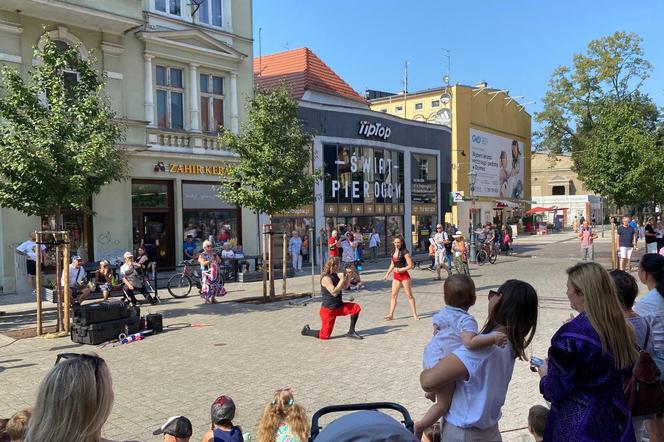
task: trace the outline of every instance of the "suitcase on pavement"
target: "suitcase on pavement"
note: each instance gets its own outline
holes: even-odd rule
[[[115,339],[122,333],[127,335],[139,332],[139,317],[133,315],[125,318],[91,324],[84,326],[78,324],[74,324],[71,329],[71,340],[77,343],[95,345]]]
[[[163,319],[161,314],[147,314],[145,320],[146,318],[146,329],[150,329],[154,331],[154,333],[161,333],[163,330],[163,323],[162,319]]]
[[[121,319],[129,317],[129,311],[126,305],[121,301],[103,301],[99,303],[80,305],[74,305],[72,308],[73,312],[72,316],[74,324],[82,326],[87,326],[91,324]]]

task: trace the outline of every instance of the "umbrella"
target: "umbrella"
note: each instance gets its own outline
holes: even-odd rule
[[[557,210],[557,209],[541,207],[534,207],[525,212],[527,213],[525,214],[529,214],[540,213],[549,212]]]

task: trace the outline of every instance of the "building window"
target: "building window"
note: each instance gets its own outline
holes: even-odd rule
[[[565,186],[552,186],[552,195],[565,195]]]
[[[388,110],[386,109],[381,109],[380,112],[385,113],[387,113]]]
[[[155,10],[173,15],[180,16],[181,14],[181,0],[155,0]]]
[[[198,20],[200,23],[204,23],[220,27],[222,26],[222,0],[201,0],[198,12]]]
[[[218,132],[220,126],[223,126],[223,102],[224,98],[223,91],[223,78],[221,77],[205,74],[200,74],[200,87],[201,95],[200,99],[201,117],[201,128],[203,132]]]
[[[161,66],[156,66],[156,73],[157,95],[157,120],[159,128],[174,129],[183,129],[183,71],[179,69]]]
[[[423,104],[421,103],[416,103],[415,106],[415,110],[422,110],[423,108]]]
[[[241,209],[237,206],[226,202],[217,194],[216,183],[210,182],[183,182],[182,187],[184,238],[190,234],[198,243],[210,239],[214,242],[230,242],[235,249],[241,244]]]
[[[403,106],[396,106],[395,109],[395,113],[399,113],[403,112]]]
[[[433,100],[431,103],[431,107],[439,107],[440,105],[440,100]]]

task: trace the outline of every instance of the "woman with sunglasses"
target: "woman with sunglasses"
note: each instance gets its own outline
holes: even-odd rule
[[[577,264],[568,269],[567,292],[571,307],[580,314],[563,325],[552,337],[547,360],[537,367],[540,377],[540,390],[546,400],[552,403],[545,430],[544,441],[635,441],[631,415],[624,396],[623,385],[637,357],[634,328],[625,321],[614,283],[609,274],[601,265],[591,262]]]
[[[420,378],[422,388],[427,392],[437,391],[452,383],[456,384],[452,402],[442,430],[442,440],[449,441],[498,441],[502,440],[498,427],[498,423],[513,371],[516,358],[525,360],[525,350],[532,340],[536,330],[538,307],[537,291],[529,284],[519,280],[508,280],[495,291],[489,291],[488,318],[480,334],[493,334],[500,331],[508,336],[508,344],[504,347],[492,346],[477,350],[469,350],[462,346],[444,358],[433,367],[422,371]]]
[[[108,300],[110,292],[111,292],[113,283],[114,275],[111,269],[108,261],[102,260],[99,265],[101,266],[95,272],[95,283],[98,290],[101,290],[103,297],[104,301]]]
[[[207,240],[203,242],[203,250],[199,255],[198,259],[201,269],[201,297],[205,300],[205,304],[215,304],[217,296],[223,296],[226,294],[219,266],[221,258],[214,252],[211,241]]]
[[[102,428],[111,413],[114,397],[111,375],[107,365],[103,359],[93,354],[62,353],[58,355],[56,362],[41,383],[23,442],[113,442],[101,437]]]
[[[393,272],[393,277],[389,312],[383,319],[392,321],[396,305],[399,292],[402,286],[403,287],[409,302],[414,320],[419,320],[416,309],[416,305],[412,290],[412,285],[410,276],[408,271],[412,269],[414,265],[409,252],[405,245],[405,242],[402,236],[398,235],[393,239],[393,249],[391,257],[390,265],[387,272],[384,277],[384,281],[388,279],[389,275]]]

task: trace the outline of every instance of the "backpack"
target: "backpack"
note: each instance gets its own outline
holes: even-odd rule
[[[634,417],[664,412],[664,387],[660,379],[661,373],[651,356],[648,352],[644,350],[647,346],[650,335],[650,326],[648,323],[645,340],[643,348],[637,347],[639,351],[639,356],[633,367],[631,377],[624,382],[623,389],[628,405]]]

